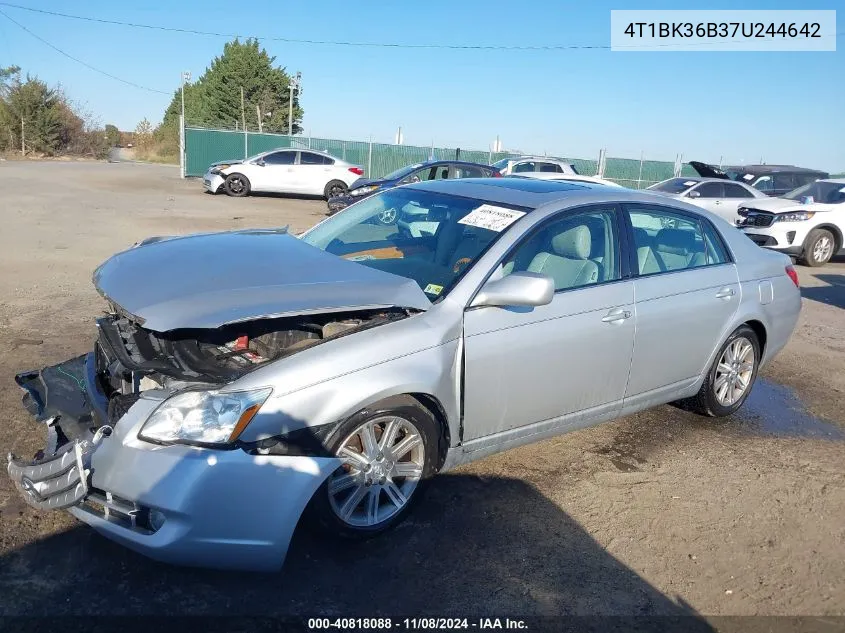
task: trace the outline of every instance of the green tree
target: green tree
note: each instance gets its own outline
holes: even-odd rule
[[[241,92],[243,88],[244,104],[243,112],[248,129],[257,131],[259,127],[257,105],[260,110],[264,131],[288,133],[289,92],[290,78],[283,67],[274,66],[275,58],[268,55],[255,39],[248,39],[244,43],[236,39],[225,44],[222,56],[215,58],[199,80],[185,86],[185,111],[187,124],[229,128],[242,124]],[[176,91],[166,111],[159,130],[162,134],[172,131],[178,139],[178,123],[181,112],[181,88]],[[293,133],[301,133],[302,112],[297,95],[294,99],[293,118]]]
[[[120,140],[120,132],[118,128],[114,125],[110,124],[106,124],[104,130],[106,140],[109,146],[113,147],[119,144]]]
[[[15,81],[9,86],[0,115],[3,121],[3,127],[7,127],[10,132],[10,140],[14,149],[21,147],[21,139],[23,135],[27,150],[47,154],[54,154],[61,149],[65,140],[63,133],[69,110],[58,92],[39,79],[28,76],[25,82]]]

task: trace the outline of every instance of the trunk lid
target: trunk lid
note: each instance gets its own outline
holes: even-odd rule
[[[719,168],[712,165],[697,161],[691,161],[688,163],[701,177],[711,178],[730,179],[730,177],[723,171]]]

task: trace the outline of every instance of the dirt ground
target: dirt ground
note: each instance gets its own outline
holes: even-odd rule
[[[64,513],[37,513],[21,502],[6,477],[0,475],[0,614],[97,614],[401,615],[547,615],[564,614],[845,615],[845,257],[821,269],[798,268],[805,298],[801,321],[789,345],[764,372],[740,416],[714,422],[669,406],[495,456],[436,478],[413,516],[390,534],[360,545],[328,543],[300,528],[282,573],[267,575],[184,569],[154,563],[107,541]],[[94,337],[93,319],[104,307],[90,281],[92,270],[110,254],[150,235],[285,225],[300,231],[322,218],[325,202],[277,197],[234,199],[203,194],[197,181],[181,181],[175,168],[135,164],[0,162],[0,401],[0,452],[32,455],[44,437],[22,408],[13,375],[89,351]]]

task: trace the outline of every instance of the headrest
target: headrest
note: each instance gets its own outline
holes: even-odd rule
[[[633,229],[635,245],[637,247],[648,246],[651,242],[651,237],[645,229],[641,228],[634,227]]]
[[[579,225],[559,234],[552,238],[551,244],[553,249],[557,255],[574,259],[586,259],[590,256],[591,248],[591,233],[588,227],[584,225]]]
[[[698,250],[696,243],[696,232],[692,230],[665,228],[659,231],[655,239],[654,250],[665,253],[680,255],[688,255]]]

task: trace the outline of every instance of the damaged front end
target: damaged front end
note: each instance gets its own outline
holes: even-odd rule
[[[92,479],[92,455],[121,425],[121,420],[146,392],[160,402],[185,389],[214,389],[231,382],[254,369],[333,339],[407,317],[413,312],[403,309],[364,310],[271,319],[261,319],[209,329],[185,329],[159,333],[148,329],[112,305],[113,312],[97,320],[98,337],[93,352],[41,370],[18,373],[15,381],[24,390],[23,404],[30,413],[47,427],[47,444],[31,461],[8,455],[8,473],[26,502],[40,510],[65,509],[82,504],[98,506],[100,514],[129,523],[132,528],[154,531],[146,509],[129,501],[114,498],[110,492],[96,488],[96,477]]]

